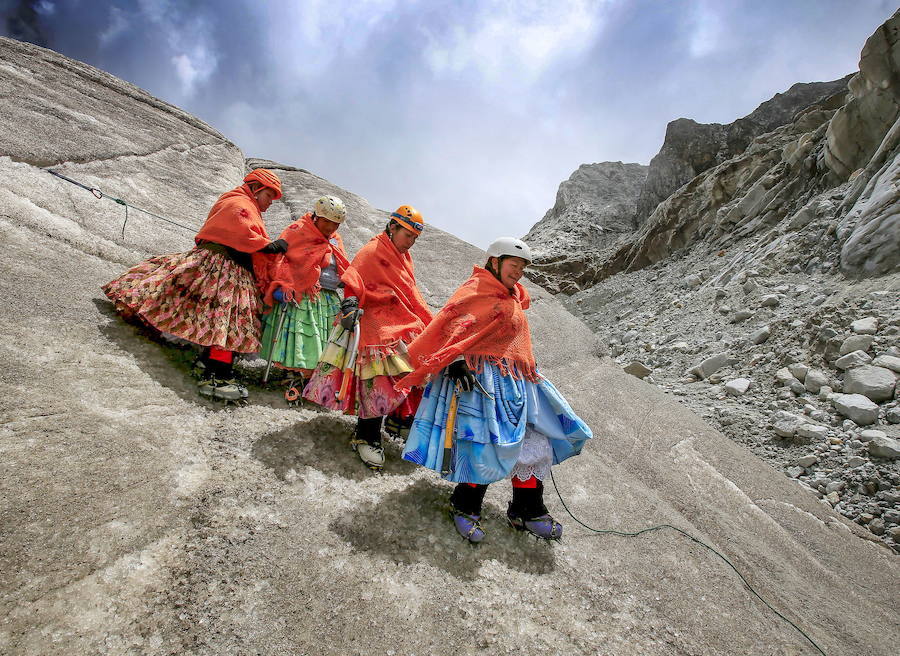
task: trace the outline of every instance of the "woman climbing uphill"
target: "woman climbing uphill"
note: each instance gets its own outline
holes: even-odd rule
[[[286,393],[286,399],[291,403],[299,401],[303,388],[303,380],[309,378],[324,350],[341,304],[338,288],[342,286],[340,278],[350,264],[337,230],[347,217],[343,200],[332,196],[323,196],[317,200],[313,212],[306,214],[286,228],[279,237],[287,243],[287,251],[274,262],[272,280],[264,282],[267,302],[271,305],[275,302],[280,303],[273,311],[263,316],[263,331],[261,357],[271,360],[276,367],[294,372],[295,376]]]
[[[518,281],[531,260],[530,248],[520,240],[508,237],[496,240],[489,248],[485,268],[475,266],[470,278],[460,286],[422,334],[409,345],[408,353],[415,370],[400,382],[404,388],[425,382],[429,378],[402,457],[441,473],[444,479],[458,483],[451,497],[451,516],[457,531],[472,543],[482,542],[485,534],[480,522],[483,499],[489,483],[511,477],[512,497],[506,515],[510,526],[548,540],[560,539],[563,527],[550,516],[543,502],[543,482],[552,466],[580,452],[584,442],[593,435],[588,427],[573,411],[554,386],[540,375],[535,365],[526,310],[530,303],[527,291]]]
[[[385,230],[362,247],[342,276],[345,287],[345,298],[341,307],[341,319],[304,393],[304,398],[329,408],[358,415],[358,422],[351,445],[365,465],[377,471],[383,467],[384,461],[381,433],[384,415],[410,418],[415,413],[418,394],[408,395],[394,387],[400,378],[412,370],[406,355],[406,345],[419,335],[433,317],[416,284],[412,259],[408,252],[425,227],[420,213],[407,204],[393,212]]]
[[[247,174],[242,185],[222,195],[212,207],[204,224],[195,238],[196,246],[187,252],[154,257],[137,265],[104,286],[103,290],[124,317],[137,319],[157,330],[205,347],[200,361],[206,372],[197,390],[203,395],[229,401],[247,399],[247,390],[233,379],[233,353],[251,353],[259,350],[261,298],[253,276],[254,264],[265,266],[268,254],[284,252],[288,244],[283,240],[270,241],[261,214],[283,194],[278,176],[266,169],[257,169]]]

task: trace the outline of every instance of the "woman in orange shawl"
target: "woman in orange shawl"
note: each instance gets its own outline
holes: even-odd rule
[[[345,285],[345,299],[341,309],[343,317],[334,332],[304,393],[304,398],[329,408],[358,415],[357,427],[351,444],[365,465],[379,471],[384,465],[381,431],[384,415],[409,418],[415,413],[418,396],[396,389],[399,379],[412,370],[406,355],[406,345],[419,335],[433,317],[416,284],[412,259],[408,252],[424,228],[421,214],[410,206],[404,205],[394,212],[384,232],[377,235],[361,248],[341,278]],[[354,330],[358,339],[354,365],[350,366]]]
[[[282,193],[280,179],[267,169],[257,169],[247,174],[242,185],[222,195],[212,207],[204,224],[195,238],[196,247],[187,252],[158,256],[142,262],[102,287],[123,317],[137,319],[154,329],[205,347],[200,361],[205,369],[205,379],[198,384],[200,394],[235,402],[247,397],[247,390],[232,379],[233,354],[259,351],[261,298],[254,279],[253,266],[264,266],[269,253],[283,252],[286,245],[281,239],[273,243],[269,238],[261,215]]]
[[[563,527],[550,516],[543,502],[543,481],[552,466],[578,453],[592,433],[551,383],[538,373],[533,355],[529,327],[524,311],[530,306],[529,294],[518,281],[531,258],[529,247],[516,238],[500,238],[489,247],[486,267],[474,267],[472,275],[452,296],[421,335],[407,349],[415,370],[402,380],[403,387],[427,383],[402,458],[435,470],[457,485],[451,497],[451,516],[458,533],[474,544],[486,536],[480,522],[482,503],[488,484],[508,477],[512,483],[512,498],[506,515],[511,526],[545,539],[560,539]]]
[[[271,279],[260,279],[269,306],[277,304],[275,310],[263,316],[262,358],[271,360],[276,367],[294,372],[295,378],[289,386],[285,396],[290,403],[299,401],[304,378],[309,378],[324,350],[341,304],[340,277],[350,265],[338,229],[347,216],[343,200],[333,196],[323,196],[316,201],[315,208],[287,226],[280,236],[288,244],[286,253],[273,262]]]

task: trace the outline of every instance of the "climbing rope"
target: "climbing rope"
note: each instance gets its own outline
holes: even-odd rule
[[[197,228],[182,224],[172,220],[131,204],[124,200],[113,196],[104,192],[97,188],[88,186],[48,168],[45,171],[61,179],[88,191],[98,199],[107,198],[124,207],[125,209],[125,218],[122,228],[122,238],[125,239],[125,229],[128,219],[128,211],[129,207],[172,225],[191,231],[192,233],[196,232]]]
[[[777,610],[762,597],[756,591],[736,567],[732,564],[730,560],[717,550],[691,535],[682,529],[669,524],[655,525],[632,532],[609,529],[596,529],[584,523],[571,512],[564,500],[557,485],[551,468],[550,474],[555,490],[563,507],[569,516],[580,525],[595,534],[605,534],[626,537],[636,537],[643,534],[667,528],[671,529],[684,536],[693,542],[709,550],[723,561],[737,574],[748,590],[776,615],[789,624],[801,634],[822,656],[827,656],[824,651],[807,633]]]

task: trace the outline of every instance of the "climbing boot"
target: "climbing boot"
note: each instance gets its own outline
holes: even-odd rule
[[[528,519],[516,513],[511,501],[507,513],[507,519],[511,527],[519,531],[525,531],[533,535],[538,538],[557,541],[561,539],[563,528],[561,524],[555,521],[551,515],[547,513]]]
[[[366,466],[374,471],[382,471],[385,461],[383,448],[379,445],[374,445],[369,443],[365,440],[353,439],[351,442],[351,447],[357,454],[360,459]]]
[[[249,393],[246,387],[237,383],[235,379],[227,380],[223,380],[212,377],[200,381],[198,384],[198,391],[201,395],[228,402],[236,402],[245,400],[249,397]]]
[[[377,472],[383,469],[385,459],[381,435],[382,417],[375,417],[371,418],[359,418],[357,424],[354,435],[350,443],[351,447],[357,454],[362,462],[369,468]]]
[[[457,509],[451,504],[449,514],[459,535],[471,543],[476,544],[480,543],[485,537],[485,533],[480,523],[480,515],[475,515],[464,513]]]

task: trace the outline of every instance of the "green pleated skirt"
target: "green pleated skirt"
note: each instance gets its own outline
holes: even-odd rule
[[[315,369],[318,361],[327,344],[334,320],[340,309],[340,297],[335,291],[321,290],[317,298],[313,300],[305,296],[301,302],[276,306],[270,313],[263,316],[263,332],[260,356],[267,360],[271,351],[273,364],[280,368],[293,370],[300,369]],[[273,342],[282,310],[287,313],[280,333]]]

